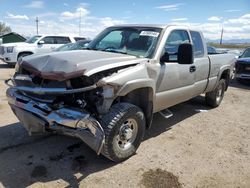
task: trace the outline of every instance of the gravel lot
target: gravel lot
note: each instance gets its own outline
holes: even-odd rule
[[[56,135],[51,135],[35,137],[30,137],[10,110],[5,95],[6,86],[3,81],[8,78],[14,73],[14,69],[0,61],[0,167],[0,187],[91,187],[183,187],[234,187],[250,188],[250,122],[249,118],[250,110],[250,84],[242,85],[233,80],[220,107],[213,109],[207,108],[204,104],[204,98],[201,96],[171,108],[175,115],[169,119],[164,119],[158,113],[154,117],[152,128],[146,132],[145,139],[139,148],[136,155],[119,165],[109,161],[102,156],[98,156],[78,139]]]

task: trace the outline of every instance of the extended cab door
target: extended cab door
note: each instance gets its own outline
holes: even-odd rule
[[[177,61],[177,54],[179,45],[183,43],[191,43],[190,36],[189,38],[189,33],[185,30],[177,29],[179,30],[173,30],[169,35],[165,43],[164,49],[169,55],[169,61],[163,62],[159,62],[160,70],[160,74],[159,74],[156,86],[156,94],[155,107],[154,112],[159,111],[189,99],[193,96],[193,90],[194,86],[195,74],[194,76],[195,69],[193,64],[179,64]]]
[[[194,64],[193,64],[195,68],[194,77],[194,84],[193,97],[197,96],[204,92],[206,88],[208,81],[210,67],[209,66],[209,60],[207,54],[207,49],[205,48],[206,44],[204,44],[204,40],[202,34],[202,33],[195,31],[190,31],[191,38],[193,46],[194,56]]]
[[[69,43],[71,42],[69,38],[70,37],[56,36],[47,36],[43,38],[38,41],[37,48],[37,53],[46,53],[50,52],[58,47],[59,47],[64,44]]]

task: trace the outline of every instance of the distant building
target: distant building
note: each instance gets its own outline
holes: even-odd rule
[[[0,44],[3,43],[8,43],[19,42],[23,42],[27,39],[22,36],[14,32],[9,32],[11,33],[5,34],[0,36]]]

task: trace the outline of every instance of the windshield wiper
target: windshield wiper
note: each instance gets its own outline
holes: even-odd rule
[[[103,49],[93,48],[87,47],[85,48],[84,49],[84,50],[88,50],[101,51],[109,52],[116,53],[127,54],[127,52],[125,52],[113,49],[107,48],[109,49]]]
[[[127,54],[127,52],[125,52],[113,49],[103,49],[102,51],[116,53]]]

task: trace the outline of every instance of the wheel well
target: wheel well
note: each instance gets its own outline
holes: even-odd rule
[[[220,79],[225,79],[226,83],[226,91],[228,89],[230,78],[230,70],[224,70],[221,75]]]
[[[30,55],[34,53],[29,51],[23,51],[25,52],[21,52],[18,54],[18,58],[23,54],[29,54]]]
[[[146,127],[149,128],[151,124],[153,116],[153,89],[149,87],[145,87],[147,88],[140,88],[132,91],[126,95],[124,96],[119,97],[118,101],[121,102],[127,102],[135,105],[141,108],[145,116],[146,122]]]

